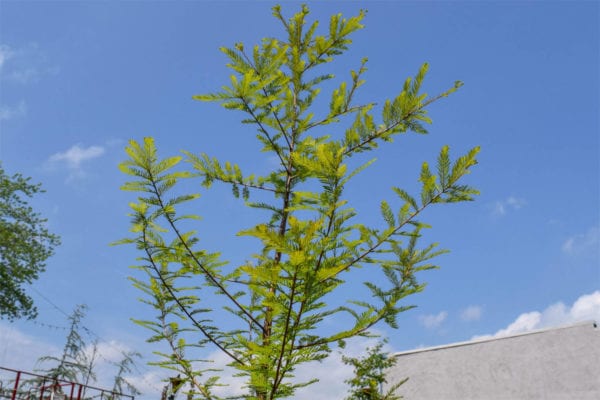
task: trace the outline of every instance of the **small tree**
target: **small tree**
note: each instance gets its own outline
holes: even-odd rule
[[[114,364],[117,369],[117,372],[114,378],[112,392],[124,394],[128,393],[134,396],[141,394],[138,388],[136,387],[126,379],[125,374],[128,374],[132,372],[135,366],[135,359],[141,357],[141,353],[134,351],[129,351],[125,352],[122,352],[122,357],[120,361]]]
[[[0,319],[14,320],[20,318],[32,319],[38,315],[32,299],[25,291],[24,286],[36,280],[45,269],[45,261],[54,253],[54,247],[59,244],[59,237],[50,233],[45,226],[46,221],[28,205],[27,199],[43,191],[40,184],[30,184],[30,178],[26,178],[19,174],[7,176],[4,170],[0,165]]]
[[[345,364],[353,367],[354,371],[354,376],[345,382],[350,385],[350,392],[346,400],[401,400],[401,396],[396,395],[397,390],[407,379],[394,384],[383,394],[383,385],[387,383],[385,371],[394,366],[397,360],[393,357],[389,357],[382,349],[385,342],[381,342],[372,347],[368,348],[365,356],[356,358],[343,356],[342,359]]]
[[[86,383],[90,378],[94,379],[93,370],[93,360],[95,357],[95,352],[90,361],[85,353],[86,343],[82,335],[83,328],[82,323],[87,306],[78,304],[68,318],[70,324],[64,347],[60,356],[44,356],[39,358],[37,362],[47,363],[49,362],[55,365],[45,370],[39,370],[45,375],[56,380],[64,380],[74,382],[86,380]]]
[[[99,357],[105,358],[99,352],[98,339],[90,345],[86,343],[85,332],[89,332],[82,322],[87,309],[87,305],[77,305],[68,318],[69,326],[62,353],[58,356],[43,356],[38,359],[38,363],[52,364],[49,368],[37,370],[45,377],[33,380],[27,383],[36,387],[42,384],[46,385],[54,383],[53,390],[57,392],[62,391],[58,381],[76,382],[83,385],[82,398],[86,398],[86,390],[88,385],[96,381],[96,373],[97,361]],[[116,369],[111,392],[118,394],[124,394],[128,393],[134,396],[140,394],[139,390],[127,380],[125,375],[131,373],[135,365],[135,359],[141,357],[140,353],[133,351],[121,351],[122,358],[117,362],[110,362]]]
[[[417,246],[426,225],[418,220],[425,209],[434,204],[469,201],[478,191],[458,182],[476,162],[477,146],[451,163],[447,145],[439,152],[436,172],[423,162],[419,178],[422,186],[419,200],[400,187],[392,187],[398,202],[395,212],[388,201],[381,201],[382,225],[370,227],[360,222],[343,191],[355,175],[371,164],[357,164],[357,155],[371,152],[405,132],[427,133],[424,125],[430,121],[425,107],[455,91],[461,83],[433,98],[420,92],[428,67],[425,63],[414,77],[406,80],[397,97],[384,101],[376,121],[375,103],[355,104],[355,94],[363,82],[366,61],[331,93],[328,110],[320,110],[314,105],[322,84],[334,76],[323,69],[350,46],[350,35],[362,28],[363,13],[347,19],[334,14],[324,35],[317,32],[318,22],[309,23],[307,6],[287,20],[276,6],[272,12],[284,27],[283,39],[268,38],[247,51],[243,44],[221,49],[230,59],[231,81],[221,92],[194,97],[198,100],[218,102],[245,115],[244,123],[254,125],[263,151],[276,157],[279,164],[263,176],[245,175],[238,165],[211,158],[207,155],[184,152],[193,172],[176,169],[183,157],[158,158],[153,138],[145,138],[142,144],[132,140],[126,150],[129,157],[119,168],[133,178],[122,189],[141,193],[136,203],[131,203],[133,237],[118,242],[135,244],[142,253],[138,267],[148,278],[132,278],[134,285],[147,295],[144,301],[156,310],[156,320],[136,320],[153,332],[150,341],[167,343],[168,351],[157,352],[162,358],[157,364],[181,373],[198,397],[213,399],[217,379],[201,367],[199,348],[208,345],[222,352],[245,381],[248,392],[245,398],[261,400],[292,397],[296,389],[317,381],[297,382],[292,375],[299,364],[325,359],[336,343],[364,334],[381,321],[395,328],[397,314],[411,308],[403,299],[425,288],[417,279],[418,272],[436,267],[429,260],[442,253],[435,245]],[[183,194],[177,185],[183,179],[198,177],[206,188],[219,181],[232,186],[234,196],[243,198],[248,208],[267,215],[264,222],[238,232],[261,242],[251,262],[231,267],[219,255],[198,247],[198,234],[186,228],[198,216],[181,214],[181,207],[198,198],[199,194]],[[353,298],[341,305],[328,302],[357,268],[379,270],[382,278],[364,282],[371,294],[367,299]],[[324,321],[338,316],[350,317],[350,323],[331,333],[323,329]],[[206,299],[213,292],[222,297],[227,317],[213,309]],[[348,122],[347,127],[334,129],[336,123]]]

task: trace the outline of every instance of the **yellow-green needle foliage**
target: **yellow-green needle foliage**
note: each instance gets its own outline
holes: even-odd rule
[[[436,267],[429,261],[442,252],[434,245],[418,246],[422,229],[428,226],[418,220],[425,209],[434,204],[471,200],[477,191],[458,182],[476,162],[477,147],[452,162],[447,147],[440,149],[435,172],[424,162],[419,177],[422,192],[414,197],[401,188],[392,187],[393,200],[381,202],[382,225],[370,226],[363,224],[344,192],[345,186],[371,163],[356,167],[355,155],[376,151],[380,145],[390,145],[395,136],[408,132],[427,133],[424,126],[430,122],[426,106],[456,90],[461,83],[433,98],[419,91],[428,69],[425,63],[413,78],[408,78],[396,97],[382,102],[378,113],[373,103],[355,104],[355,94],[362,84],[367,60],[329,95],[319,93],[324,83],[333,79],[327,67],[351,45],[350,35],[362,28],[363,13],[350,18],[334,15],[322,33],[317,21],[309,23],[307,6],[288,20],[277,6],[272,9],[284,30],[281,38],[267,38],[250,49],[241,44],[221,50],[229,57],[230,81],[220,92],[195,96],[196,100],[217,102],[244,115],[243,123],[255,125],[263,153],[278,159],[278,165],[264,175],[246,175],[236,163],[223,162],[202,153],[185,152],[181,156],[159,159],[153,138],[130,142],[121,170],[133,179],[122,187],[141,194],[132,206],[132,237],[121,242],[135,244],[142,254],[138,268],[147,273],[147,279],[133,279],[134,285],[145,293],[144,301],[158,312],[155,320],[137,321],[152,331],[151,341],[164,342],[170,347],[159,364],[184,376],[192,395],[212,400],[217,379],[199,358],[201,346],[222,351],[245,382],[248,399],[279,399],[293,396],[296,389],[316,381],[300,382],[293,379],[294,370],[301,364],[328,357],[333,345],[353,337],[368,334],[369,329],[381,322],[396,328],[397,314],[410,308],[402,299],[423,289],[415,274]],[[238,233],[255,238],[260,245],[244,265],[230,265],[222,261],[220,254],[211,254],[198,246],[200,233],[183,229],[199,216],[180,214],[181,205],[195,200],[199,194],[180,195],[179,181],[197,178],[207,188],[218,182],[233,186],[233,195],[243,198],[249,210],[266,216],[265,221]],[[380,279],[364,283],[371,293],[365,298],[354,298],[341,305],[326,300],[346,283],[357,268],[366,267],[380,271]],[[339,330],[322,329],[326,319],[339,318]],[[328,97],[330,106],[315,106],[319,95]],[[215,292],[223,298],[216,304],[206,304]],[[181,160],[187,161],[192,169],[182,173]],[[223,308],[234,321],[224,323]]]

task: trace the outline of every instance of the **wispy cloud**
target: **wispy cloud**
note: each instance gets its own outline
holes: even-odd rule
[[[93,367],[93,371],[95,376],[93,384],[94,386],[110,390],[113,386],[115,377],[117,373],[117,366],[124,358],[126,354],[134,350],[123,343],[116,340],[101,340],[94,343],[89,343],[84,350],[88,360],[94,360]],[[159,370],[159,374],[152,374],[148,372],[140,372],[138,368],[142,366],[147,360],[143,360],[137,357],[133,357],[132,374],[123,376],[127,381],[143,393],[144,397],[151,398],[159,398],[162,387],[160,382],[168,376],[168,372]],[[157,377],[161,378],[152,380],[155,384],[149,385],[148,376]]]
[[[442,311],[437,314],[423,315],[419,316],[419,321],[425,328],[430,329],[434,329],[439,327],[446,319],[448,315],[447,311]]]
[[[596,291],[590,294],[583,295],[576,300],[570,307],[561,302],[551,305],[542,311],[534,311],[523,313],[505,328],[498,330],[495,334],[478,336],[473,337],[473,339],[488,338],[496,337],[528,332],[533,330],[557,326],[589,320],[600,321],[600,291]]]
[[[34,67],[29,67],[17,70],[13,70],[10,74],[7,75],[7,79],[14,82],[25,84],[38,81],[42,73],[38,69]]]
[[[81,168],[81,164],[86,161],[101,156],[104,152],[104,148],[100,146],[96,146],[94,145],[87,148],[81,147],[78,143],[70,148],[66,151],[53,154],[49,159],[50,162],[59,162],[64,161],[71,168],[76,169]]]
[[[27,109],[26,105],[24,101],[20,101],[16,106],[12,106],[0,105],[0,121],[6,121],[17,118],[25,116],[27,113]]]
[[[95,145],[90,146],[86,148],[79,144],[76,144],[65,151],[56,153],[50,156],[47,163],[52,167],[59,166],[65,166],[69,171],[69,175],[68,180],[85,177],[85,172],[83,168],[83,164],[91,160],[102,156],[105,152],[104,147]]]
[[[148,370],[142,373],[126,376],[125,379],[132,385],[142,392],[141,396],[136,396],[136,399],[156,399],[161,398],[161,393],[166,381],[169,377],[169,373],[166,369],[155,368],[152,370]]]
[[[50,343],[46,343],[33,336],[23,333],[16,328],[10,325],[0,321],[0,365],[6,367],[14,369],[29,371],[33,370],[37,359],[42,356],[58,354],[59,349]]]
[[[493,215],[498,216],[502,216],[506,215],[509,211],[515,211],[520,209],[527,205],[527,203],[525,199],[513,196],[509,196],[508,198],[501,200],[496,201],[491,207]]]
[[[10,47],[6,45],[0,44],[0,71],[2,71],[2,69],[5,63],[13,56],[13,52],[10,48]]]
[[[19,48],[14,48],[4,44],[0,44],[0,72],[2,80],[13,83],[22,84],[27,84],[36,82],[42,77],[46,75],[56,75],[59,71],[58,67],[49,63],[45,53],[39,47],[36,43],[31,43]]]
[[[598,252],[600,245],[600,227],[596,226],[591,228],[585,233],[572,236],[565,240],[562,246],[562,251],[567,254],[575,256],[587,254],[590,252]]]
[[[460,316],[463,321],[475,321],[480,319],[482,315],[483,310],[481,306],[471,305],[466,308],[461,312]]]

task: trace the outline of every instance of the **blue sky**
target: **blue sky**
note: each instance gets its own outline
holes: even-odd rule
[[[476,202],[432,209],[423,220],[434,226],[426,236],[452,251],[436,260],[442,269],[421,275],[428,289],[408,300],[419,307],[401,316],[399,331],[379,327],[390,340],[391,351],[437,345],[500,332],[509,333],[600,317],[599,15],[598,2],[332,2],[311,4],[311,16],[324,22],[337,11],[349,16],[366,6],[365,29],[355,34],[351,49],[332,68],[338,79],[346,79],[364,55],[370,59],[360,100],[382,102],[398,93],[405,78],[415,73],[423,61],[431,64],[425,90],[434,95],[461,79],[466,84],[459,92],[429,108],[434,122],[427,136],[407,135],[379,153],[377,162],[347,191],[366,220],[377,218],[379,200],[390,197],[390,186],[415,188],[420,162],[434,159],[441,146],[447,143],[455,156],[478,144],[483,152],[468,182],[482,191]],[[128,319],[149,314],[126,278],[137,254],[132,249],[107,245],[127,235],[130,194],[118,191],[124,180],[117,167],[128,139],[154,135],[162,155],[171,155],[183,150],[203,152],[250,167],[267,168],[269,160],[260,157],[251,131],[239,124],[240,115],[192,99],[193,95],[217,90],[229,80],[226,59],[217,49],[241,41],[249,45],[282,32],[270,13],[271,2],[145,2],[5,2],[0,2],[0,160],[9,173],[20,172],[42,183],[47,192],[33,202],[63,242],[31,292],[41,313],[36,322],[0,323],[0,365],[30,370],[37,357],[62,346],[64,331],[65,317],[80,302],[90,306],[85,325],[103,340],[107,358],[118,348],[137,349],[148,355],[152,349],[142,341],[148,335]],[[235,232],[253,221],[241,204],[230,197],[228,188],[218,187],[203,196],[198,211],[204,218],[198,227],[204,244],[213,251],[226,247],[234,261],[252,251],[247,243],[234,237]],[[283,9],[288,16],[298,9],[298,3],[285,2]],[[149,367],[140,367],[147,381],[157,378]]]

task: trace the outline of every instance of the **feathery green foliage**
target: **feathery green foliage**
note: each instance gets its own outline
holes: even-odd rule
[[[122,357],[120,361],[114,364],[118,371],[114,377],[114,383],[111,391],[114,393],[128,393],[133,396],[141,394],[139,389],[126,379],[125,374],[129,374],[132,373],[135,367],[135,359],[141,357],[141,353],[134,351],[121,351]]]
[[[132,278],[133,284],[145,294],[144,301],[156,311],[156,319],[135,321],[152,331],[151,342],[166,342],[168,349],[157,364],[181,374],[196,397],[215,400],[214,387],[219,384],[210,365],[197,358],[202,346],[219,349],[246,382],[247,399],[279,399],[293,396],[297,388],[314,383],[294,380],[294,370],[301,364],[326,358],[336,343],[369,333],[369,329],[381,322],[397,328],[397,314],[413,307],[402,300],[424,288],[415,275],[435,267],[430,260],[444,252],[435,245],[418,246],[423,229],[429,226],[419,220],[424,209],[434,204],[471,200],[478,191],[458,182],[476,163],[477,147],[452,162],[446,145],[439,154],[436,173],[424,162],[419,177],[422,186],[419,200],[400,188],[392,188],[398,198],[381,202],[382,227],[362,225],[343,190],[352,178],[371,163],[352,169],[357,154],[371,152],[406,132],[426,133],[425,125],[431,122],[425,107],[458,89],[460,82],[438,96],[429,97],[420,90],[428,68],[425,63],[413,78],[408,78],[397,97],[385,101],[379,113],[373,104],[355,104],[355,96],[366,70],[366,61],[330,94],[329,109],[322,110],[314,105],[323,83],[335,78],[323,69],[350,46],[350,35],[362,28],[363,11],[351,18],[333,15],[324,33],[318,33],[318,21],[309,23],[307,6],[287,20],[277,5],[272,12],[284,28],[284,38],[268,38],[248,50],[242,43],[221,50],[229,57],[230,82],[217,93],[194,96],[196,100],[217,102],[244,115],[243,122],[255,126],[262,151],[277,157],[278,166],[265,175],[246,175],[238,165],[191,152],[161,160],[152,137],[130,142],[126,150],[129,158],[119,166],[131,179],[122,189],[140,193],[137,202],[131,204],[132,236],[119,242],[133,244],[142,253],[138,267],[148,278]],[[182,214],[178,211],[200,194],[176,195],[179,181],[198,178],[207,189],[215,182],[231,185],[234,195],[243,199],[249,208],[267,213],[266,221],[238,233],[257,239],[261,244],[251,262],[233,266],[222,261],[221,256],[198,248],[198,232],[182,229],[198,216]],[[330,305],[325,299],[352,278],[351,272],[364,266],[382,271],[385,281],[364,282],[372,296],[367,299],[352,299],[341,305]],[[335,333],[321,329],[326,319],[337,317],[350,322]],[[214,309],[205,299],[215,293],[222,296],[226,313]],[[319,135],[319,128],[328,126],[328,132],[335,132],[332,125],[351,121],[339,134]],[[181,171],[183,159],[191,165],[192,171]]]
[[[31,391],[38,390],[40,385],[48,384],[48,381],[65,381],[76,382],[86,386],[96,381],[96,361],[103,356],[99,353],[97,340],[90,344],[86,343],[86,336],[91,332],[82,324],[87,309],[86,305],[80,304],[75,307],[72,313],[68,316],[69,326],[61,356],[43,356],[37,359],[38,363],[51,364],[50,368],[36,370],[44,375],[26,383]],[[111,362],[116,369],[113,386],[108,398],[115,399],[126,392],[134,396],[142,393],[126,379],[125,374],[131,373],[135,367],[135,358],[142,356],[137,351],[121,351],[122,359],[118,362]],[[61,385],[57,384],[52,387],[53,391],[62,391]],[[85,397],[85,390],[82,395]]]
[[[62,353],[59,357],[51,356],[44,356],[39,358],[37,362],[52,363],[56,365],[48,369],[38,371],[51,378],[57,380],[63,380],[75,382],[82,381],[86,378],[86,374],[93,377],[91,362],[92,364],[94,360],[89,360],[85,352],[86,343],[82,335],[82,322],[87,306],[78,304],[68,318],[70,324],[64,347]]]
[[[59,237],[49,232],[46,228],[46,219],[43,218],[28,205],[27,199],[43,191],[40,184],[31,184],[30,179],[18,174],[11,176],[6,175],[4,170],[0,165],[0,315],[0,319],[5,318],[12,320],[24,317],[30,319],[37,317],[37,310],[31,297],[27,295],[23,286],[31,283],[38,278],[40,273],[44,272],[46,260],[53,254],[55,248],[60,242]]]
[[[403,398],[396,394],[397,389],[409,379],[405,379],[392,385],[383,393],[383,386],[387,381],[385,376],[386,370],[394,366],[397,360],[382,351],[385,341],[379,343],[372,347],[368,348],[365,356],[359,358],[342,356],[342,360],[345,364],[353,367],[354,372],[354,376],[345,382],[350,386],[349,396],[345,400],[399,400]]]

